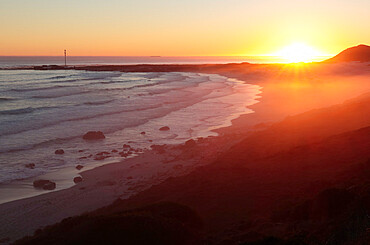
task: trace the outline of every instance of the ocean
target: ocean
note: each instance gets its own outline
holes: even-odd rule
[[[245,62],[256,63],[279,63],[283,61],[277,57],[271,56],[225,56],[217,57],[219,56],[209,57],[180,57],[144,56],[69,56],[67,58],[67,65],[100,65],[104,64],[106,65],[151,64],[214,64],[237,63]],[[64,56],[0,56],[0,68],[4,68],[23,67],[39,65],[64,65]]]
[[[121,150],[123,144],[129,144],[136,148],[149,149],[152,144],[179,144],[193,138],[218,135],[211,130],[230,125],[232,120],[242,114],[253,112],[246,107],[255,103],[261,87],[236,80],[213,74],[183,73],[137,73],[101,72],[66,70],[50,71],[20,70],[0,70],[0,184],[8,184],[14,181],[38,176],[79,164],[85,166],[93,163],[101,165],[111,162],[124,160],[118,154],[101,161],[94,161],[91,156],[103,151]],[[87,131],[102,131],[107,138],[101,141],[87,142],[81,138]],[[58,149],[63,149],[66,153],[62,155],[53,154]],[[35,169],[26,168],[25,164],[35,163]],[[159,128],[165,126],[171,127],[169,131],[160,131]]]

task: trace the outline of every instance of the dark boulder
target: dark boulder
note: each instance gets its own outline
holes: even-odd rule
[[[131,148],[131,146],[127,144],[125,144],[124,143],[123,148]]]
[[[44,185],[43,188],[45,190],[54,190],[56,187],[56,183],[55,182],[51,182],[50,180],[50,182]]]
[[[84,167],[81,165],[77,165],[76,168],[78,170],[80,170]]]
[[[56,183],[49,180],[45,180],[41,179],[40,180],[36,180],[33,182],[33,186],[36,188],[47,190],[54,190],[56,187]]]
[[[103,160],[110,157],[111,156],[105,155],[97,155],[99,156],[95,156],[94,159],[95,160],[99,160],[97,161]]]
[[[117,153],[119,151],[115,149],[114,148],[111,152],[113,153]]]
[[[28,163],[30,164],[25,164],[25,167],[30,169],[34,169],[35,168],[35,164],[33,163]]]
[[[83,178],[82,180],[82,177],[78,176],[79,177],[75,177],[73,180],[75,184],[76,182],[76,184],[82,182]]]
[[[147,133],[143,131],[144,132],[139,133],[142,135],[145,135]]]
[[[90,131],[86,133],[83,137],[83,139],[88,140],[98,140],[105,139],[105,135],[100,131]]]
[[[55,154],[62,155],[60,154],[64,154],[64,150],[63,149],[59,149],[55,151]]]
[[[125,152],[121,152],[118,154],[122,157],[128,157],[129,155],[129,154]]]
[[[171,129],[167,126],[163,126],[165,127],[162,127],[158,130],[163,131],[168,131]]]

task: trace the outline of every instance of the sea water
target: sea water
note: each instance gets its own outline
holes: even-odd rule
[[[103,151],[122,150],[122,144],[129,144],[135,148],[149,149],[152,144],[180,144],[192,138],[205,137],[217,135],[211,130],[230,125],[231,120],[242,114],[253,112],[247,106],[255,103],[260,87],[236,80],[213,74],[183,73],[133,73],[78,71],[73,70],[47,71],[23,70],[0,70],[0,184],[9,183],[16,180],[29,178],[79,164],[86,166],[94,161],[90,156]],[[102,131],[107,138],[101,141],[87,142],[81,138],[87,131]],[[108,161],[122,161],[120,155],[113,155]],[[62,149],[66,152],[62,156],[53,153],[58,149]],[[159,131],[162,126],[170,126],[170,131]],[[25,164],[35,163],[35,169],[26,168]]]

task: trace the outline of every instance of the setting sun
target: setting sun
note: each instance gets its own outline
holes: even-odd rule
[[[325,55],[311,47],[305,44],[301,43],[294,43],[290,45],[277,52],[276,55],[285,61],[290,63],[305,62],[311,62]]]

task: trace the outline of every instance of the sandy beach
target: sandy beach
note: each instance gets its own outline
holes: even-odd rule
[[[369,77],[370,73],[369,65],[365,63],[331,64],[319,64],[298,65],[259,65],[243,64],[187,66],[165,67],[157,66],[137,67],[137,71],[185,71],[191,71],[205,73],[213,73],[241,80],[247,83],[262,86],[262,93],[259,98],[259,102],[249,107],[254,113],[244,115],[234,120],[232,126],[216,130],[220,136],[198,139],[192,146],[176,145],[168,145],[163,147],[163,153],[155,150],[147,151],[134,158],[126,160],[122,162],[112,163],[86,171],[81,171],[82,182],[69,188],[32,197],[5,203],[0,205],[0,242],[7,243],[33,233],[37,229],[60,221],[65,218],[94,210],[110,204],[119,198],[126,199],[142,191],[159,184],[168,179],[186,175],[197,169],[212,163],[235,144],[243,140],[252,133],[266,129],[272,124],[294,115],[315,109],[339,104],[370,91]],[[132,67],[112,66],[104,67],[81,67],[77,69],[94,70],[114,70],[135,72]],[[144,165],[146,168],[137,168]]]

